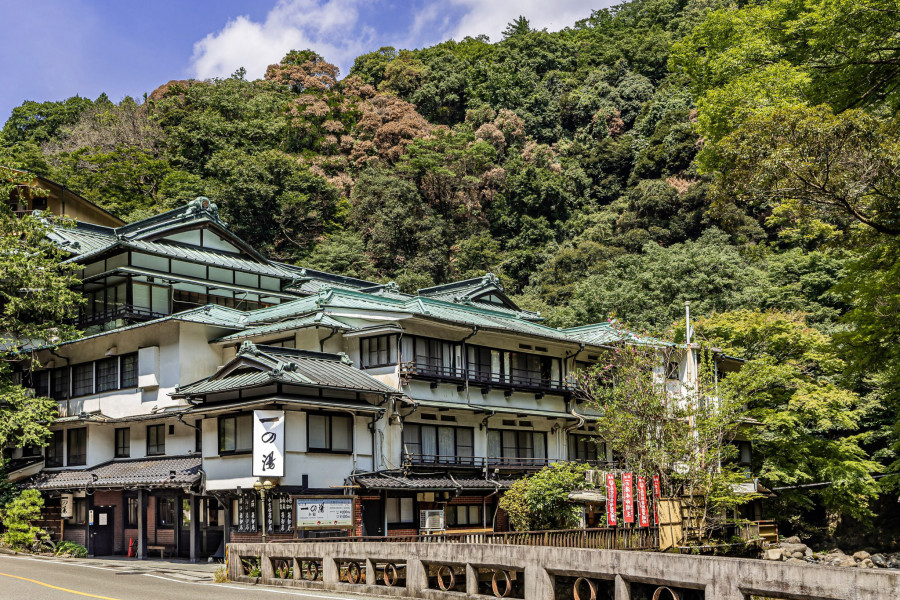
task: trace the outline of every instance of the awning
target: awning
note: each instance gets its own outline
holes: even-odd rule
[[[198,483],[201,477],[201,457],[197,455],[186,456],[113,460],[88,469],[75,470],[45,471],[34,477],[26,487],[42,490],[71,490],[127,487],[160,488],[184,488]]]
[[[326,398],[300,397],[271,396],[253,399],[232,401],[213,404],[204,404],[198,405],[189,410],[184,414],[206,414],[218,412],[238,410],[243,408],[267,406],[272,404],[285,405],[298,408],[325,408],[349,410],[365,413],[377,413],[385,411],[387,407],[380,407],[364,402]]]
[[[207,479],[205,485],[205,491],[236,490],[239,486],[243,490],[252,490],[254,483],[260,480],[256,477],[237,477],[239,478],[216,479]]]
[[[508,414],[516,414],[541,417],[572,420],[577,422],[578,418],[567,412],[505,406],[501,406],[477,404],[470,404],[458,402],[448,402],[442,401],[413,399],[414,403],[421,406],[435,408],[466,410],[474,410],[482,412],[490,412]]]

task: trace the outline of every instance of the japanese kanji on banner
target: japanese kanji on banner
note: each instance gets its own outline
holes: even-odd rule
[[[653,494],[654,516],[654,521],[657,526],[659,523],[658,508],[659,500],[661,496],[660,491],[660,480],[659,475],[653,475]]]
[[[606,474],[607,511],[608,526],[617,526],[616,509],[617,494],[614,474]]]
[[[284,445],[285,415],[284,411],[270,410],[254,410],[253,437],[253,459],[252,472],[253,476],[274,477],[283,477],[285,472],[284,461]]]
[[[637,483],[638,514],[640,527],[649,527],[649,516],[647,496],[646,481],[645,477],[639,475]]]
[[[623,493],[623,523],[634,523],[634,504],[633,481],[633,473],[622,473]]]

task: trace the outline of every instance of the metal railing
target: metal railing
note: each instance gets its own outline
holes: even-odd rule
[[[538,469],[553,463],[562,462],[568,462],[588,465],[599,468],[621,470],[621,463],[599,460],[575,459],[537,457],[487,457],[459,456],[436,454],[426,454],[403,452],[403,463],[413,466],[446,466],[469,467],[476,469],[493,468]]]
[[[400,368],[400,372],[401,376],[410,377],[419,377],[429,379],[454,380],[463,380],[464,376],[463,368],[444,365],[442,361],[434,361],[417,357],[417,361],[412,361],[401,363]]]
[[[568,381],[551,378],[536,372],[520,369],[511,369],[511,372],[503,374],[495,373],[483,367],[473,366],[466,368],[445,365],[442,360],[423,357],[418,357],[413,361],[401,362],[400,367],[400,376],[408,378],[418,378],[430,380],[461,381],[467,379],[477,385],[492,387],[529,390],[543,392],[556,392],[567,391],[572,388],[572,384]]]
[[[647,528],[595,528],[587,529],[508,532],[437,533],[413,535],[385,536],[344,536],[272,541],[272,543],[370,542],[394,542],[445,543],[471,543],[495,545],[515,545],[599,549],[638,550],[654,550],[659,548],[659,527]]]
[[[74,321],[75,326],[86,327],[105,323],[116,320],[123,319],[138,321],[146,321],[166,316],[165,314],[156,312],[146,309],[129,305],[124,305],[101,311],[88,314],[80,314]]]

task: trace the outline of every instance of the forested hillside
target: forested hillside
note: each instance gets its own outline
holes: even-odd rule
[[[0,134],[0,161],[59,181],[128,221],[169,209],[200,195],[211,196],[234,231],[274,258],[353,276],[396,282],[406,291],[493,271],[523,307],[541,311],[551,326],[568,326],[615,317],[637,327],[677,336],[685,301],[690,299],[698,335],[749,361],[742,372],[722,383],[746,398],[760,426],[755,467],[769,487],[784,487],[777,501],[783,516],[807,510],[789,526],[833,533],[845,516],[869,523],[880,491],[896,489],[896,478],[872,476],[894,472],[897,408],[900,404],[900,243],[898,109],[900,74],[898,7],[891,0],[778,0],[750,3],[721,0],[638,0],[598,11],[561,32],[534,31],[524,17],[510,23],[500,41],[471,37],[418,50],[381,49],[358,57],[347,75],[310,50],[292,51],[256,82],[239,73],[214,81],[169,81],[140,101],[74,98],[59,102],[27,102],[15,109]]]

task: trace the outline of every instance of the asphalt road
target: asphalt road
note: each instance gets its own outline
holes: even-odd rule
[[[295,590],[225,583],[199,582],[187,582],[153,573],[129,573],[106,567],[29,558],[0,555],[0,600],[82,600],[87,597],[102,600],[273,600],[293,598],[297,599],[334,600],[349,596],[327,592]],[[352,594],[353,599],[365,600],[374,597]]]

